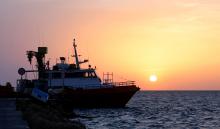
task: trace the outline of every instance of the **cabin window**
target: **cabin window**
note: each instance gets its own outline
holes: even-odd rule
[[[72,73],[65,73],[65,78],[79,78],[84,77],[84,73],[82,72],[74,72]]]
[[[87,72],[87,77],[93,78],[97,77],[96,76],[95,72]]]
[[[57,78],[61,78],[61,73],[52,73],[52,78],[56,79]]]
[[[97,77],[95,72],[92,72],[92,77]]]
[[[95,78],[96,76],[95,72],[75,72],[71,73],[65,73],[65,78]]]

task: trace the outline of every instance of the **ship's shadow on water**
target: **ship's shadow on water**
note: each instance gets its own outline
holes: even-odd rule
[[[79,120],[86,124],[87,127],[93,129],[120,129],[118,128],[127,129],[132,129],[136,128],[140,129],[165,128],[190,129],[209,128],[213,129],[220,128],[220,91],[175,91],[145,92],[141,91],[136,94],[129,102],[125,108],[103,109],[75,109],[74,111],[80,115],[85,117],[80,117]]]

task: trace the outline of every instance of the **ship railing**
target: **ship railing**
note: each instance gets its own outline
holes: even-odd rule
[[[99,84],[101,85],[93,84],[89,84],[91,85],[83,85],[85,86],[80,85],[72,87],[73,86],[64,86],[67,87],[75,89],[94,89],[102,87],[104,85]]]
[[[116,82],[108,83],[104,83],[104,85],[117,86],[135,86],[135,84],[136,86],[135,81],[128,81],[124,82]]]

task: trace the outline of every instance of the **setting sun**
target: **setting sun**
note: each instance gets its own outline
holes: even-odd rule
[[[156,82],[157,80],[157,76],[156,75],[152,75],[149,77],[149,81],[152,82]]]

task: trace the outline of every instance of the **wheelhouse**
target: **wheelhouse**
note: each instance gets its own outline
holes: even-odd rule
[[[80,69],[82,70],[77,70],[59,71],[53,71],[55,70],[46,71],[44,74],[44,79],[49,83],[47,83],[49,88],[58,88],[63,87],[80,88],[96,88],[101,86],[101,80],[96,74],[94,69],[83,69],[85,70]]]

